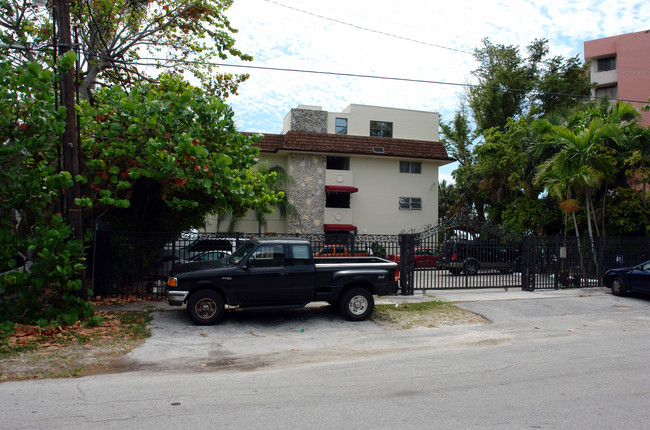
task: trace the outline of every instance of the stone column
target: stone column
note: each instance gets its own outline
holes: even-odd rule
[[[300,214],[300,220],[289,219],[287,232],[292,233],[315,234],[322,234],[325,214],[325,183],[326,155],[292,153],[289,158],[288,165],[288,172],[295,179],[295,184],[288,190],[287,197],[290,203],[295,206]]]

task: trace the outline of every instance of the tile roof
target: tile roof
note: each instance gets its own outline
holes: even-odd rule
[[[377,137],[331,134],[297,131],[290,131],[285,134],[265,134],[263,139],[256,144],[262,153],[267,152],[275,153],[279,151],[348,154],[365,155],[383,157],[394,157],[439,160],[450,162],[456,161],[451,157],[449,157],[443,144],[438,142]],[[383,148],[383,153],[379,153],[373,148]]]

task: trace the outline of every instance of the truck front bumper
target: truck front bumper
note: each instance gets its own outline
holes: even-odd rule
[[[168,302],[170,306],[182,306],[184,303],[186,298],[189,293],[186,291],[169,291],[168,294]]]

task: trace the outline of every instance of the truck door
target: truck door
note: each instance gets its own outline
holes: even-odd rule
[[[306,244],[292,244],[288,247],[290,248],[291,267],[289,268],[291,281],[292,295],[300,302],[313,300],[315,296],[315,268],[313,259],[311,255],[309,246]]]
[[[238,300],[240,305],[253,305],[270,304],[277,301],[285,300],[291,287],[285,264],[284,247],[280,244],[260,245],[237,271],[235,279]]]
[[[263,244],[256,249],[237,271],[235,279],[238,301],[240,305],[261,305],[279,303],[285,303],[292,300],[292,287],[288,269],[286,263],[284,248],[283,244]]]

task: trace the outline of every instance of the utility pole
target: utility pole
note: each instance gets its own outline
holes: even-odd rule
[[[77,137],[77,130],[75,106],[74,67],[71,67],[61,78],[60,84],[61,94],[61,103],[66,109],[66,125],[63,137],[63,168],[71,174],[74,182],[72,187],[65,191],[66,215],[68,223],[72,230],[73,239],[80,240],[83,247],[83,226],[81,208],[75,204],[75,198],[80,198],[80,184],[75,180],[79,172],[79,143]],[[70,13],[69,0],[56,0],[56,16],[58,31],[58,46],[59,56],[73,49],[72,43]],[[88,299],[88,288],[84,270],[81,275],[82,285],[81,297]]]

